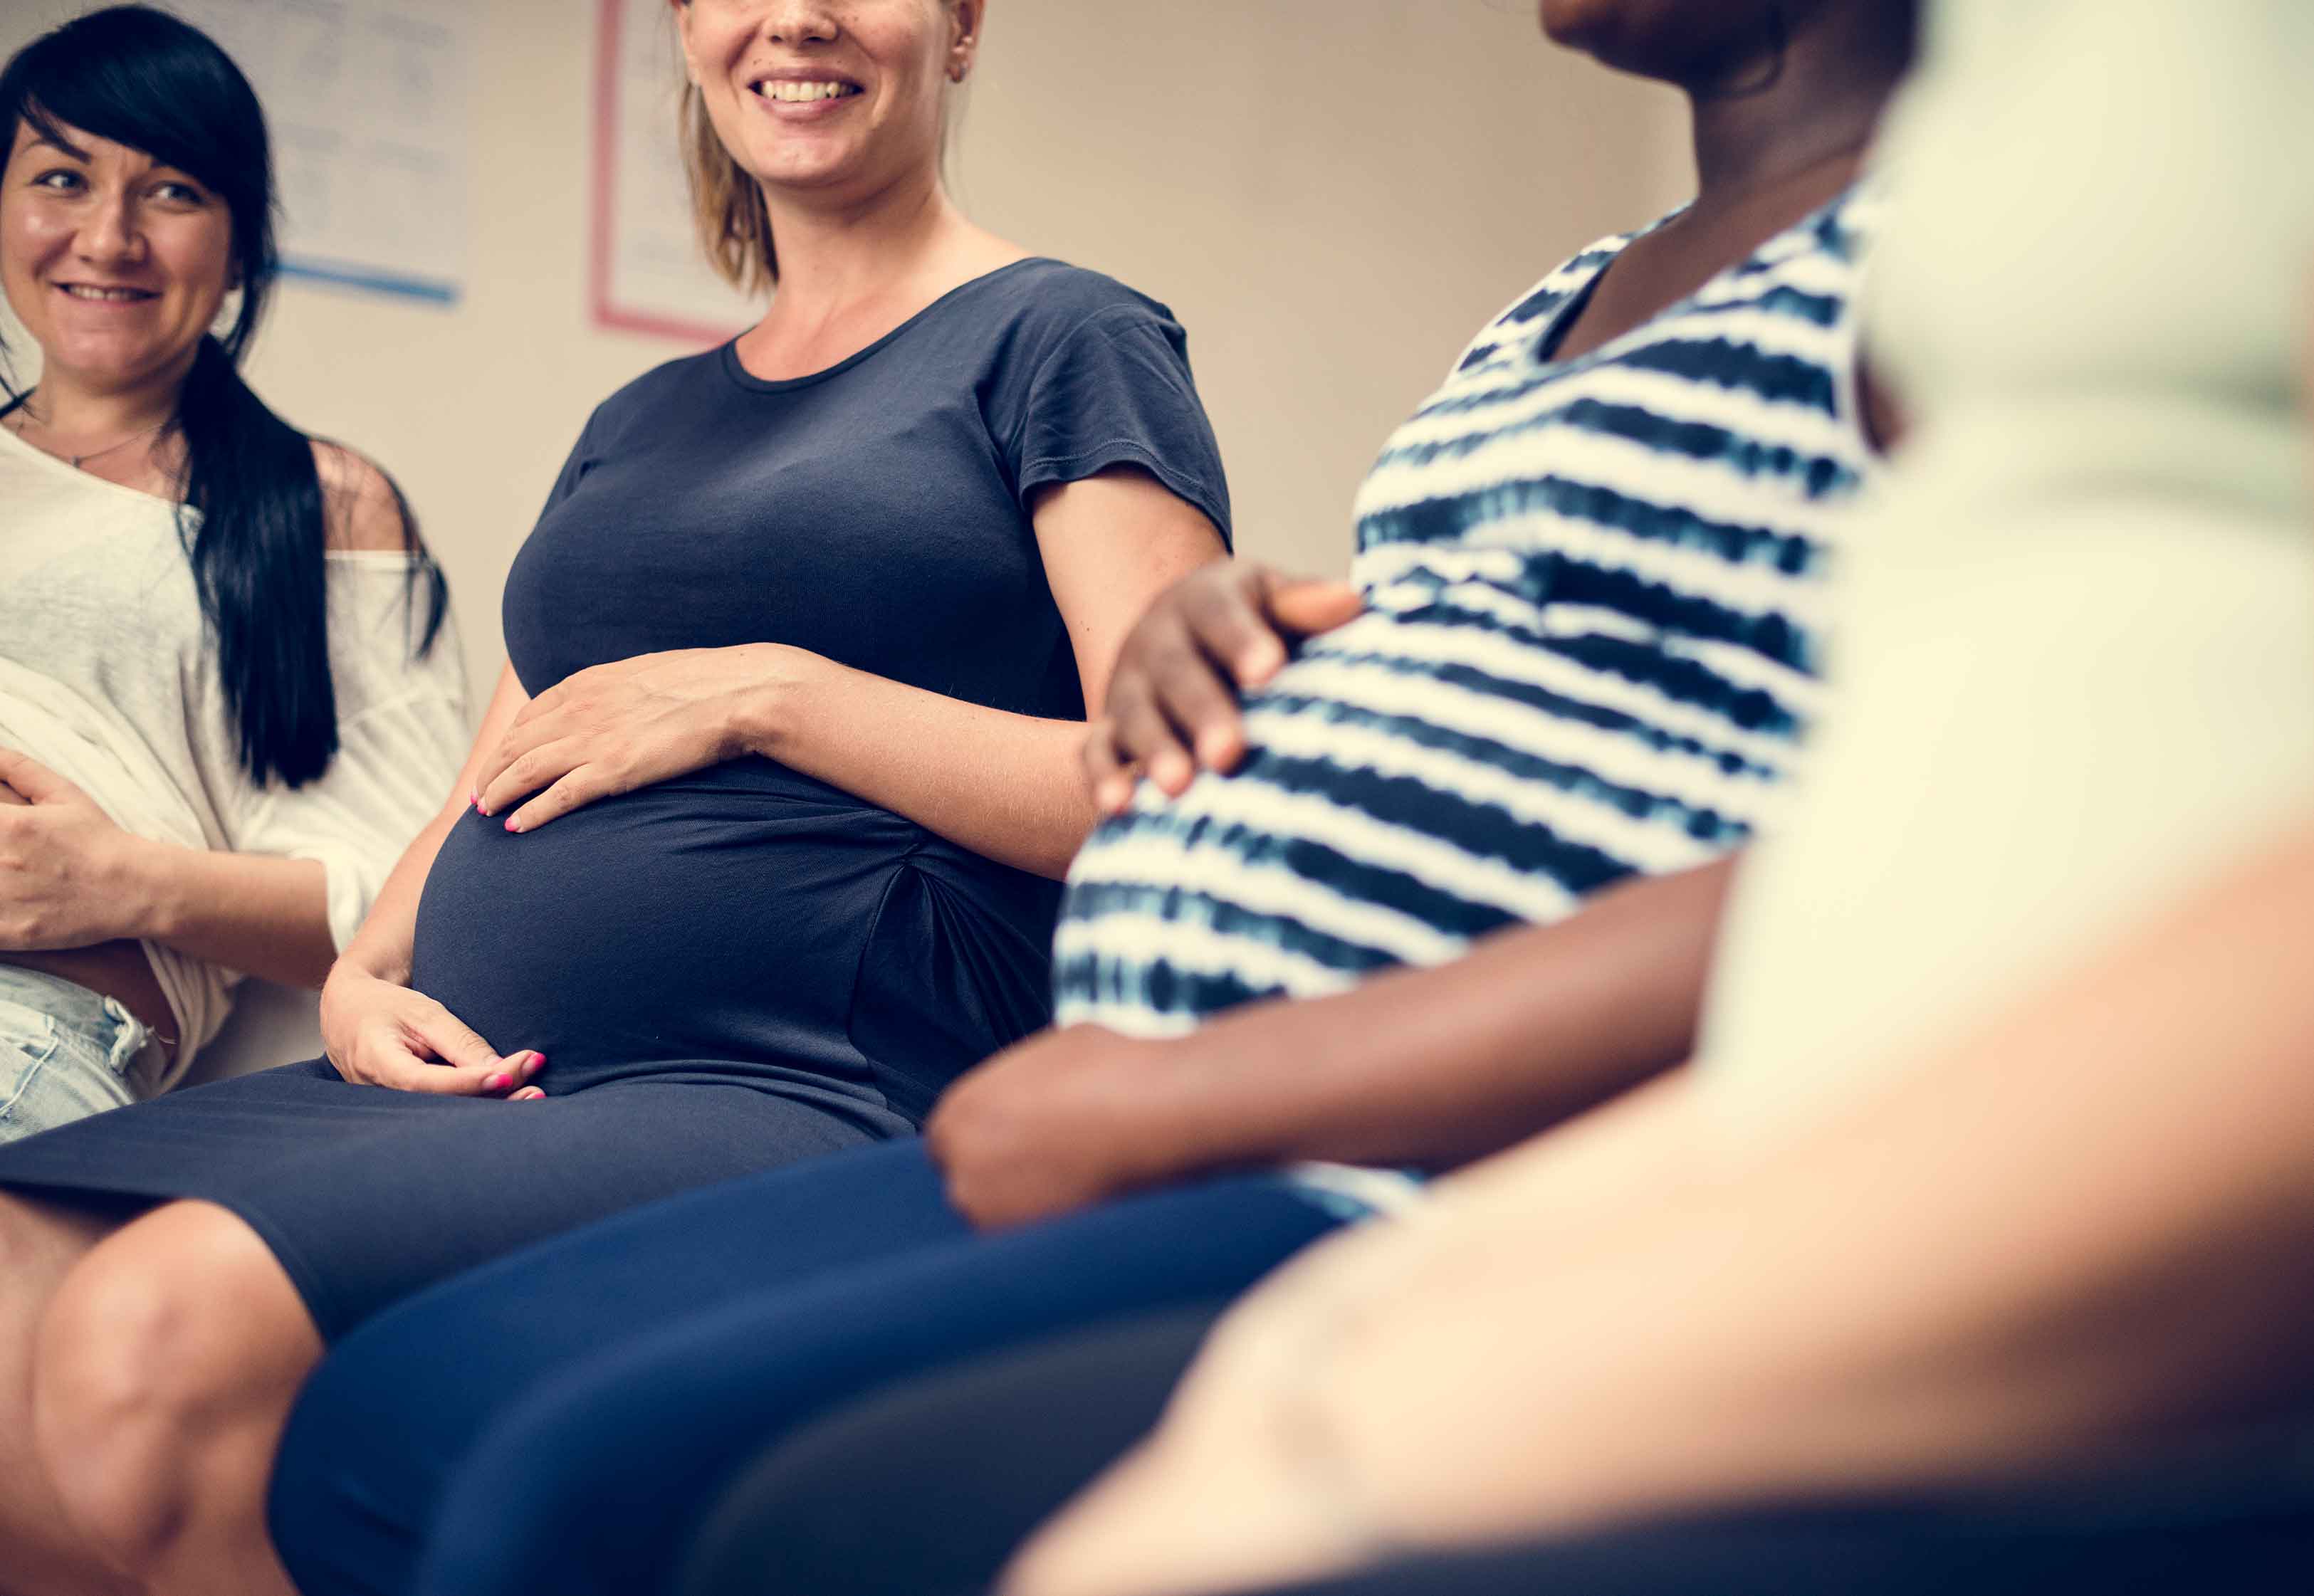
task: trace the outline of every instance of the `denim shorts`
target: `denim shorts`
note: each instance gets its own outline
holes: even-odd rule
[[[162,1063],[151,1031],[116,1001],[60,978],[0,963],[0,1142],[14,1141],[101,1111],[131,1104],[148,1092]]]

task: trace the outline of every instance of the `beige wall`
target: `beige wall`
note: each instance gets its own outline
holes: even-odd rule
[[[1347,504],[1373,449],[1479,325],[1571,248],[1676,198],[1687,167],[1669,99],[1548,48],[1523,0],[992,0],[988,43],[964,119],[956,163],[959,196],[976,217],[1031,248],[1108,271],[1170,303],[1189,330],[1195,366],[1225,451],[1244,550],[1303,568],[1338,570],[1348,557]],[[588,325],[584,291],[593,0],[474,0],[481,11],[468,295],[451,310],[288,284],[252,366],[256,384],[287,417],[372,452],[402,480],[453,578],[478,689],[494,675],[500,648],[497,598],[507,565],[587,410],[621,383],[683,347]],[[84,7],[73,0],[4,0],[0,47]]]

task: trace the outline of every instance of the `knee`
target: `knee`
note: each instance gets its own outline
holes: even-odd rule
[[[193,1520],[237,1474],[249,1472],[252,1426],[278,1418],[262,1398],[280,1373],[264,1367],[269,1340],[253,1323],[248,1305],[268,1294],[234,1248],[207,1247],[178,1224],[172,1248],[141,1246],[130,1230],[91,1253],[61,1283],[37,1331],[31,1374],[34,1447],[75,1527],[131,1575],[158,1565]]]

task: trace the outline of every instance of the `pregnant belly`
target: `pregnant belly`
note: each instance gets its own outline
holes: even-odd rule
[[[413,981],[502,1052],[534,1047],[547,1055],[552,1085],[564,1088],[678,1065],[785,1068],[865,1083],[865,1064],[847,1036],[847,1011],[864,940],[880,900],[922,833],[905,820],[763,761],[743,761],[589,806],[520,836],[471,811],[446,837],[427,879],[415,930]]]
[[[470,812],[447,836],[428,875],[416,921],[412,981],[503,1053],[534,1047],[547,1055],[550,1094],[639,1075],[836,1086],[920,1115],[953,1075],[1046,1020],[1055,886],[962,851],[896,816],[764,760],[744,760],[584,807],[521,836]]]

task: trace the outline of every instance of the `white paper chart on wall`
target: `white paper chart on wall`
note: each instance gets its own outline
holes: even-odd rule
[[[172,0],[171,8],[211,33],[249,75],[267,110],[282,199],[282,244],[286,273],[393,295],[448,304],[457,300],[467,274],[469,162],[472,145],[471,82],[480,8],[470,0]]]
[[[756,321],[762,307],[729,287],[709,268],[697,241],[679,149],[679,101],[684,78],[667,0],[596,0],[595,157],[591,262],[595,320],[598,324],[701,343],[719,342]]]

